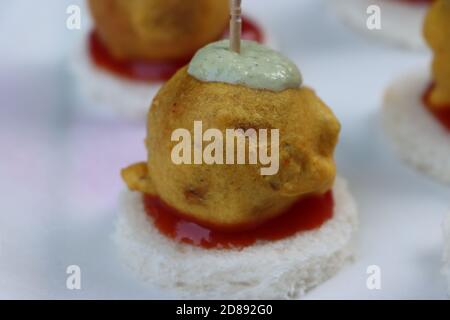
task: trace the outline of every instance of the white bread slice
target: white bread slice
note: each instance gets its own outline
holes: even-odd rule
[[[334,217],[317,230],[304,232],[283,240],[272,242],[262,242],[240,250],[208,250],[176,242],[160,234],[152,224],[151,220],[145,213],[140,194],[127,191],[122,195],[119,218],[116,227],[115,240],[124,263],[143,282],[148,285],[165,289],[175,294],[176,298],[205,299],[295,299],[301,297],[305,292],[330,278],[353,257],[352,242],[358,223],[356,206],[344,180],[338,177],[334,187],[335,207]]]
[[[430,83],[429,72],[420,70],[422,71],[414,71],[399,78],[389,87],[385,95],[382,115],[383,125],[387,134],[391,139],[396,150],[401,158],[421,171],[444,183],[450,184],[450,133],[434,118],[432,114],[425,109],[422,103],[422,95]]]
[[[363,32],[365,36],[375,37],[381,40],[409,49],[418,49],[425,50],[426,44],[422,35],[422,30],[423,22],[429,5],[413,5],[394,0],[329,0],[330,5],[332,5],[334,9],[344,22],[359,31]],[[366,10],[372,5],[378,5],[381,10],[381,30],[370,30],[367,26],[367,22],[369,15]]]
[[[156,84],[130,80],[122,77],[116,76],[96,66],[91,60],[89,53],[87,36],[85,36],[75,49],[70,59],[70,70],[74,77],[75,84],[83,100],[79,104],[81,111],[89,115],[108,118],[123,118],[131,120],[140,120],[145,119],[150,105],[154,97],[162,85],[162,83],[154,83]]]

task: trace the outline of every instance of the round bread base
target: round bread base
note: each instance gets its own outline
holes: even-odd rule
[[[162,82],[153,84],[144,82],[131,80],[117,76],[95,65],[91,60],[89,53],[87,37],[84,37],[82,41],[75,50],[71,58],[71,70],[75,78],[76,85],[82,98],[80,105],[81,112],[92,115],[109,118],[123,118],[134,120],[145,119],[152,101],[154,97],[162,85]]]
[[[209,250],[176,242],[162,235],[153,225],[152,221],[144,211],[141,194],[127,191],[121,196],[121,211],[116,227],[115,239],[121,256],[126,266],[134,272],[143,283],[164,289],[175,294],[178,298],[203,299],[295,299],[301,297],[307,291],[328,279],[353,258],[352,242],[358,223],[356,206],[344,180],[338,178],[334,186],[335,208],[334,217],[317,230],[304,232],[283,240],[271,242],[262,242],[240,250]]]
[[[429,5],[412,5],[390,0],[329,0],[334,9],[345,23],[358,30],[363,32],[367,35],[377,37],[382,40],[410,49],[425,49],[426,45],[422,35],[422,29],[425,16]],[[367,21],[370,15],[367,12],[368,7],[372,5],[378,5],[381,10],[381,30],[369,30],[367,27]]]
[[[443,229],[444,229],[444,265],[443,272],[447,280],[448,290],[448,295],[450,299],[450,213],[449,213],[446,218]]]
[[[430,82],[427,71],[416,71],[405,75],[396,80],[388,89],[385,95],[382,116],[383,125],[386,132],[392,141],[396,150],[401,158],[421,171],[446,184],[450,184],[450,134],[434,117],[431,113],[426,110],[422,103],[422,96]]]
[[[85,35],[82,40],[75,49],[73,54],[70,59],[70,68],[71,72],[74,76],[77,87],[82,99],[79,104],[82,112],[86,114],[91,115],[108,118],[123,118],[131,120],[140,120],[145,119],[153,99],[163,84],[163,82],[157,83],[149,83],[131,80],[117,76],[95,65],[91,60],[88,47],[87,35]],[[263,29],[265,36],[265,44],[270,47],[276,49],[276,41],[272,34]]]

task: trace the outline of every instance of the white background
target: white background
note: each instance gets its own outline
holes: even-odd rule
[[[82,3],[75,0],[1,0],[0,11],[0,298],[171,298],[169,294],[140,286],[131,274],[122,269],[110,237],[116,216],[117,195],[123,187],[118,171],[127,164],[146,159],[143,141],[145,134],[145,118],[138,124],[91,119],[77,113],[78,103],[68,71],[68,55],[80,36],[81,31],[68,31],[65,27],[67,5]],[[344,126],[336,157],[340,173],[348,179],[359,206],[361,223],[358,242],[356,262],[308,294],[307,298],[343,299],[446,298],[445,283],[440,273],[442,244],[441,223],[450,203],[450,189],[434,182],[402,164],[393,154],[380,126],[379,111],[384,90],[397,75],[428,64],[430,56],[428,52],[411,52],[375,42],[349,29],[320,1],[294,0],[244,0],[245,11],[256,17],[275,34],[282,51],[298,63],[305,79],[333,109]],[[82,268],[82,291],[66,290],[66,267],[73,263]],[[373,264],[380,265],[382,273],[382,291],[369,291],[366,287],[366,267]],[[87,12],[83,11],[83,27],[87,27]]]

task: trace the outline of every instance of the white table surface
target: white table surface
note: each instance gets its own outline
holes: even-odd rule
[[[67,57],[82,31],[70,31],[65,28],[66,8],[69,4],[82,4],[81,0],[1,0],[0,16],[0,298],[172,298],[169,294],[143,287],[121,267],[110,239],[116,215],[117,194],[124,188],[119,176],[119,170],[130,163],[144,159],[145,118],[137,124],[91,119],[77,113],[77,98],[67,70]],[[310,292],[306,299],[347,299],[446,298],[445,281],[440,273],[442,244],[441,223],[450,203],[450,188],[438,184],[402,164],[394,155],[380,127],[379,110],[384,90],[391,80],[403,72],[426,65],[430,58],[429,53],[404,51],[365,38],[344,26],[322,2],[311,0],[244,0],[245,11],[255,16],[274,32],[282,50],[298,63],[306,80],[333,109],[343,124],[341,139],[336,155],[340,174],[347,178],[360,208],[361,222],[357,250],[357,260],[333,278]],[[73,264],[80,265],[82,272],[82,289],[77,291],[66,290],[66,267]],[[366,267],[377,264],[382,270],[382,290],[371,291],[366,288]],[[83,26],[87,27],[86,14],[83,10]]]

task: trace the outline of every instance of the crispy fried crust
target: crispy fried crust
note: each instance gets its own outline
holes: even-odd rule
[[[203,83],[191,77],[185,68],[179,71],[161,90],[154,100],[148,119],[148,171],[149,179],[143,179],[138,183],[129,176],[140,177],[143,170],[141,165],[124,170],[124,177],[130,188],[144,192],[151,189],[166,202],[182,212],[209,223],[227,226],[250,224],[273,217],[290,205],[300,197],[327,191],[332,187],[335,177],[336,171],[333,155],[340,129],[340,125],[331,110],[308,88],[290,89],[279,93],[220,83]],[[280,129],[280,166],[278,174],[271,176],[261,176],[260,171],[261,165],[175,165],[171,159],[172,148],[178,143],[171,141],[171,135],[174,130],[181,128],[189,129],[193,137],[193,122],[202,119],[203,129],[216,128],[224,133],[226,129],[240,128],[269,129]]]
[[[431,103],[437,107],[442,106],[448,107],[450,104],[450,0],[437,0],[432,6],[427,16],[424,30],[424,34],[427,41],[434,52],[434,59],[432,68],[435,87],[431,95]]]

